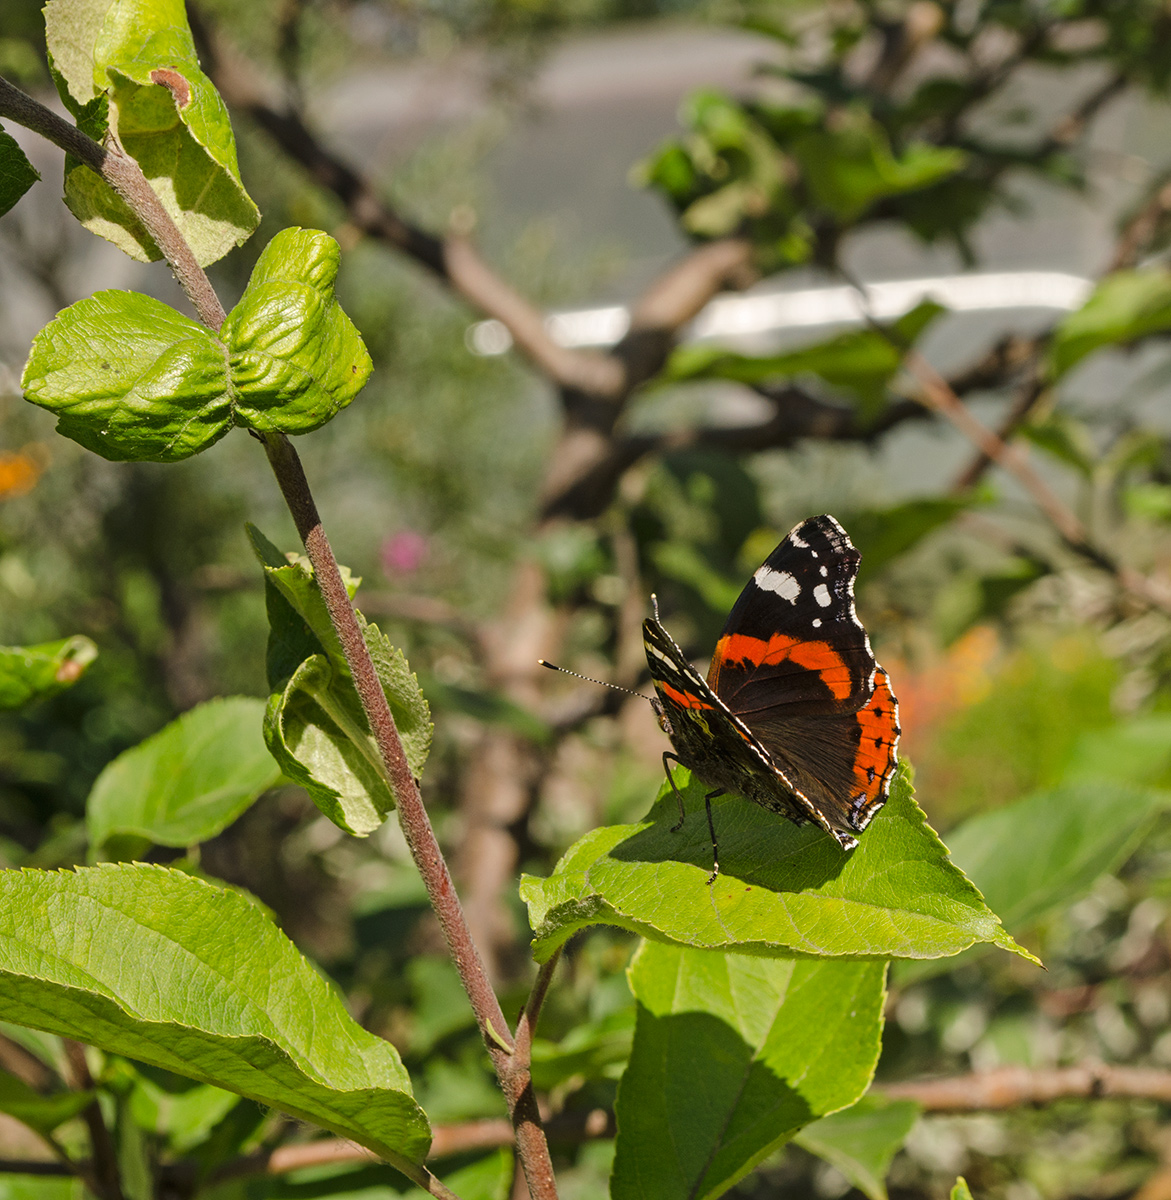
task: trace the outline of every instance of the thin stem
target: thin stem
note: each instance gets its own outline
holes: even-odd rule
[[[111,136],[107,147],[100,144],[0,76],[0,117],[6,117],[42,136],[74,157],[105,180],[128,204],[170,266],[178,282],[191,301],[200,319],[217,333],[224,321],[226,314],[210,282],[181,233],[144,176],[136,161],[124,152]]]
[[[1071,549],[1114,577],[1122,587],[1155,608],[1171,613],[1171,596],[1166,589],[1134,569],[1119,563],[1091,542],[1085,526],[1045,483],[1015,446],[1005,441],[975,418],[939,373],[914,349],[905,354],[904,365],[922,386],[921,400],[925,405],[947,417],[990,460],[1013,475],[1026,489]]]
[[[124,1200],[116,1151],[98,1101],[96,1097],[80,1114],[88,1129],[93,1157],[92,1174],[96,1192],[105,1200]],[[92,1091],[95,1085],[86,1060],[84,1046],[70,1038],[62,1041],[70,1071],[70,1083],[75,1091]]]
[[[512,1062],[515,1044],[474,940],[428,817],[385,696],[344,585],[297,453],[284,435],[271,433],[262,439],[273,470],[302,539],[393,790],[404,835],[423,880],[507,1100],[524,1171],[534,1200],[555,1200],[556,1190],[551,1163],[527,1068],[517,1071]]]

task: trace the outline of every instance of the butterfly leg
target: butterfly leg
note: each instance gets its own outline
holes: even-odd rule
[[[667,750],[662,756],[664,770],[678,803],[680,816],[678,822],[670,828],[670,832],[677,832],[682,826],[685,820],[685,811],[683,797],[674,781],[672,773],[668,764],[668,760],[682,763],[677,755]]]
[[[713,870],[707,881],[709,886],[714,882],[719,873],[718,850],[718,844],[714,827],[714,821],[710,801],[726,794],[726,789],[718,789],[705,794],[705,806],[710,835],[713,849]]]

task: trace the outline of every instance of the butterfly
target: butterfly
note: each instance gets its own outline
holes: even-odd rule
[[[897,703],[886,672],[878,665],[854,606],[853,587],[861,556],[835,518],[824,514],[798,524],[755,572],[733,607],[715,649],[706,681],[694,668],[655,615],[643,623],[645,649],[656,696],[650,701],[674,748],[663,753],[663,766],[680,807],[679,830],[684,820],[683,801],[668,764],[678,762],[709,787],[705,802],[714,861],[711,883],[719,872],[718,849],[710,800],[726,793],[738,794],[798,824],[817,824],[848,851],[886,801],[896,767],[899,734]]]

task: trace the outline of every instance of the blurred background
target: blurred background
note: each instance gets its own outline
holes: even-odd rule
[[[1012,911],[987,898],[1049,971],[995,954],[894,976],[880,1079],[1101,1060],[1171,1069],[1171,841],[1161,796],[1171,794],[1171,275],[1164,264],[1171,223],[1171,11],[1163,0],[988,0],[803,3],[798,0],[206,0],[187,6],[204,64],[232,110],[244,182],[265,216],[255,237],[211,272],[230,308],[267,240],[289,224],[327,229],[344,247],[339,294],[376,362],[372,383],[347,412],[298,445],[338,558],[363,577],[358,605],[403,647],[433,708],[437,739],[423,790],[500,988],[524,996],[527,954],[518,872],[543,873],[587,829],[642,817],[658,789],[664,740],[646,703],[537,671],[538,656],[628,687],[648,687],[639,627],[654,591],[673,636],[704,665],[738,589],[793,523],[823,511],[839,517],[864,555],[857,605],[897,694],[919,801],[942,836],[984,813],[1040,798],[1059,815],[1079,788],[1114,797],[1108,850],[1094,851],[1095,828],[1068,850],[1065,890]],[[287,550],[298,541],[256,444],[238,433],[178,466],[108,464],[53,433],[53,418],[22,401],[18,379],[33,335],[63,306],[104,287],[136,288],[190,311],[164,267],[138,265],[79,227],[60,203],[60,154],[13,129],[44,178],[0,225],[0,644],[89,635],[101,654],[75,689],[19,713],[0,713],[0,866],[85,862],[84,798],[105,762],[212,695],[265,695],[263,586],[242,528],[247,519]],[[504,1112],[394,821],[366,842],[344,837],[295,787],[273,791],[201,853],[201,869],[252,890],[347,996],[353,1013],[400,1048],[431,1118],[452,1123]],[[1156,1100],[1067,1100],[1045,1107],[918,1119],[890,1165],[890,1196],[939,1197],[962,1171],[978,1197],[1171,1197],[1171,1127]],[[634,940],[604,930],[574,943],[544,1026],[536,1077],[562,1110],[609,1110],[632,1030],[633,1005],[623,974]],[[736,1187],[737,1197],[844,1196],[854,1184],[828,1162],[790,1146]],[[52,96],[37,5],[7,0],[0,12],[0,71],[47,101]],[[567,1197],[605,1196],[610,1142],[562,1146]],[[991,463],[943,411],[953,402],[1014,448],[1020,470]]]

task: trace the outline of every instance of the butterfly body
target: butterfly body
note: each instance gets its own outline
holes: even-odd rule
[[[854,610],[853,587],[860,556],[835,518],[819,515],[795,527],[756,572],[737,600],[718,642],[706,681],[692,666],[656,617],[644,622],[644,643],[656,694],[655,711],[674,748],[674,757],[717,793],[732,791],[799,824],[816,823],[849,850],[885,801],[896,765],[899,733],[897,703]]]

